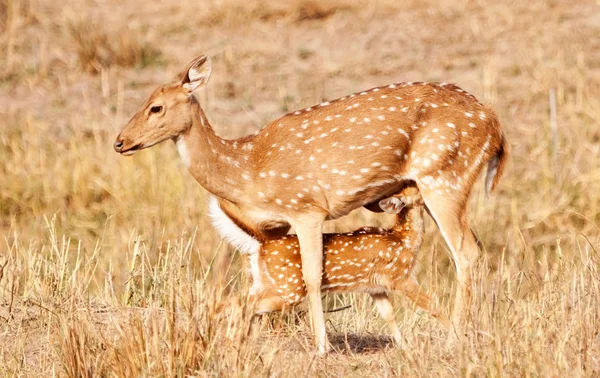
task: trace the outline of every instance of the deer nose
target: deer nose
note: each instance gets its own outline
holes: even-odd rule
[[[117,152],[121,152],[123,148],[123,141],[121,140],[116,140],[113,145],[115,151]]]

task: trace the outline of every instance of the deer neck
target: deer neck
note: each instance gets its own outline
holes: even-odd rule
[[[191,102],[191,126],[183,133],[174,139],[176,145],[181,158],[196,181],[208,191],[218,197],[223,198],[233,203],[237,203],[241,192],[240,177],[247,169],[249,157],[245,148],[236,141],[225,140],[216,135],[198,102],[192,97]]]

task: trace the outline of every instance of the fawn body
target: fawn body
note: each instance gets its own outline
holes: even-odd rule
[[[400,344],[402,339],[395,320],[393,308],[387,296],[388,291],[402,291],[419,307],[428,311],[448,328],[450,324],[447,318],[432,306],[431,299],[420,287],[411,274],[423,240],[424,228],[423,216],[424,204],[416,188],[412,186],[404,189],[399,193],[378,203],[381,209],[388,213],[397,214],[393,228],[364,227],[349,233],[323,234],[324,257],[321,290],[326,293],[364,292],[371,295],[382,317],[386,320],[396,342]],[[250,294],[256,301],[256,312],[261,313],[285,310],[300,303],[306,296],[306,286],[302,277],[299,239],[294,235],[272,238],[265,238],[259,234],[252,234],[235,216],[229,215],[216,198],[212,196],[209,207],[214,226],[224,238],[239,249],[245,258],[252,283]]]
[[[376,208],[379,201],[397,192],[407,180],[415,181],[430,214],[434,219],[450,249],[456,267],[459,286],[456,294],[454,318],[456,324],[463,318],[462,309],[470,304],[471,269],[480,252],[466,217],[467,200],[475,179],[487,163],[486,189],[492,190],[501,176],[507,156],[507,145],[496,116],[471,95],[451,84],[421,83],[401,83],[370,89],[288,114],[272,122],[252,135],[234,140],[225,140],[216,135],[194,95],[208,81],[211,71],[210,58],[202,56],[191,62],[176,82],[158,87],[118,136],[114,144],[116,152],[127,155],[169,139],[174,141],[182,159],[192,175],[205,189],[237,209],[258,230],[283,235],[293,226],[298,236],[303,273],[316,344],[322,353],[328,349],[321,299],[321,282],[323,262],[322,227],[325,219],[334,219],[362,206]]]

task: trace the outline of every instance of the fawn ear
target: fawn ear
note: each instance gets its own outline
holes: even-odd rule
[[[205,86],[210,77],[211,71],[211,61],[208,56],[202,55],[190,63],[186,71],[181,74],[182,86],[189,96],[191,95],[197,90]]]
[[[379,205],[382,210],[387,213],[392,214],[397,214],[404,208],[406,204],[402,201],[399,199],[395,197],[390,197],[379,201]]]

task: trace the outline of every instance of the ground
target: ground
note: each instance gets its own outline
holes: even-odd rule
[[[296,0],[277,2],[262,0],[200,0],[190,1],[74,0],[63,3],[45,0],[0,0],[0,372],[7,376],[313,376],[500,376],[596,376],[600,375],[600,8],[593,1],[488,1]],[[447,331],[426,314],[414,310],[406,299],[396,295],[397,319],[408,345],[402,351],[392,345],[387,330],[365,295],[328,296],[326,309],[349,308],[327,314],[327,328],[336,350],[323,359],[315,356],[305,313],[252,320],[244,299],[249,287],[237,253],[221,243],[206,218],[206,193],[187,173],[172,143],[165,143],[126,159],[111,150],[114,138],[155,86],[172,80],[188,61],[204,52],[213,58],[212,77],[200,100],[218,135],[229,138],[244,136],[286,112],[376,86],[403,81],[443,81],[456,83],[496,110],[511,147],[511,160],[496,192],[486,199],[481,178],[471,197],[469,218],[484,247],[476,273],[478,281],[467,338],[447,346]],[[451,308],[455,282],[447,247],[431,220],[415,274],[424,287],[438,295],[446,312]],[[364,225],[390,225],[391,218],[359,211],[327,225],[327,230],[348,230]]]

